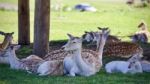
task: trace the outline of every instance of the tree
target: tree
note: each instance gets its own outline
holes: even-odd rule
[[[45,56],[46,52],[47,54],[49,50],[49,34],[50,18],[50,0],[35,0],[35,13],[34,22],[35,20],[34,25],[34,42],[33,49],[34,47],[33,52],[34,54],[40,56]]]
[[[30,6],[29,8],[29,0],[18,0],[18,33],[19,31],[18,36],[18,43],[22,45],[26,45],[30,44],[30,13],[29,15],[30,11],[29,13],[30,8],[29,10]]]

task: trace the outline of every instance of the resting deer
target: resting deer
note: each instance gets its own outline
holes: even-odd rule
[[[139,56],[133,56],[127,61],[139,61],[142,67],[143,72],[150,72],[150,62],[144,59],[145,58],[140,59],[142,58],[139,58]]]
[[[136,54],[138,54],[138,56],[142,57],[143,55],[143,49],[142,49],[140,45],[139,47],[139,45],[135,43],[125,42],[120,42],[116,43],[113,43],[106,45],[103,52],[104,56],[115,56],[119,57],[128,58]]]
[[[86,32],[84,33],[86,34],[82,35],[83,41],[92,42],[96,42],[96,45],[100,44],[99,43],[99,39],[100,37],[99,32]],[[106,45],[107,44],[114,42],[118,42],[122,41],[115,36],[109,35],[106,41]],[[102,29],[100,27],[97,28]]]
[[[125,74],[128,73],[134,74],[137,73],[142,73],[143,72],[141,63],[140,63],[139,59],[140,59],[137,53],[137,56],[135,53],[135,55],[131,57],[128,61],[112,61],[106,64],[105,69],[107,73],[120,72]]]
[[[10,33],[5,33],[1,31],[0,30],[0,34],[5,36],[4,41],[3,41],[1,45],[0,43],[0,55],[3,55],[4,52],[8,46],[12,43],[13,38],[12,34],[13,36],[14,32]],[[4,63],[8,64],[9,63],[7,57],[0,57],[0,63]]]
[[[123,74],[130,73],[134,74],[137,73],[142,73],[143,71],[142,72],[142,67],[139,61],[134,61],[130,62],[126,61],[114,61],[107,63],[105,67],[107,73],[120,72],[125,73]]]
[[[40,76],[49,75],[62,75],[63,73],[63,61],[56,61],[58,60],[50,61],[46,61],[39,57],[35,55],[31,55],[25,58],[21,59],[17,58],[16,53],[15,55],[15,50],[17,50],[20,46],[18,45],[16,46],[12,46],[7,49],[6,50],[4,55],[2,56],[8,57],[8,60],[10,64],[11,69],[18,69],[25,70],[29,73],[36,73],[40,75]]]
[[[68,34],[69,38],[70,38],[67,44],[63,46],[63,49],[66,51],[71,52],[73,53],[66,57],[65,56],[64,63],[64,72],[70,76],[74,76],[78,75],[85,76],[90,76],[95,74],[95,73],[99,71],[102,66],[102,58],[103,48],[105,44],[105,42],[108,36],[109,32],[108,30],[103,30],[102,28],[102,32],[98,48],[100,50],[98,50],[96,55],[93,54],[89,52],[86,52],[86,55],[83,56],[82,53],[82,38],[71,36],[73,35]]]

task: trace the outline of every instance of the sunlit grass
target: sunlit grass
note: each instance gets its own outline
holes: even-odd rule
[[[137,30],[137,26],[141,20],[144,20],[148,25],[149,28],[150,26],[150,8],[149,6],[145,8],[138,8],[130,7],[123,2],[125,1],[119,0],[115,0],[117,1],[111,0],[63,0],[63,4],[72,7],[76,4],[83,2],[89,3],[96,7],[98,11],[94,13],[88,12],[80,12],[76,11],[62,12],[60,18],[60,12],[56,11],[51,11],[51,19],[50,40],[63,40],[68,38],[65,34],[70,33],[77,36],[81,36],[84,32],[85,31],[97,31],[97,26],[104,27],[109,27],[111,30],[111,34],[119,36],[127,36],[132,34],[136,32]],[[0,84],[150,84],[150,75],[149,73],[137,74],[133,75],[127,74],[128,75],[121,74],[115,73],[117,74],[106,74],[106,73],[103,68],[100,72],[93,76],[89,77],[77,77],[73,78],[65,76],[43,77],[39,77],[35,75],[29,74],[23,71],[21,71],[11,70],[8,65],[4,65],[0,64]],[[4,11],[0,10],[0,31],[11,32],[15,32],[14,37],[15,42],[17,42],[18,30],[18,20],[17,11]],[[31,10],[30,15],[31,20],[30,25],[31,35],[31,41],[33,41],[33,37],[34,9],[34,1],[36,0],[30,0],[30,6]],[[18,55],[16,56],[23,57],[24,57],[28,55],[32,52],[32,50],[26,47],[24,47],[18,51],[20,52],[16,54]],[[17,5],[17,0],[0,0],[0,2],[5,2],[15,4]],[[124,40],[130,41],[128,37],[124,37],[126,38],[121,38]],[[3,38],[0,34],[0,43],[3,39]],[[52,0],[52,4],[57,2],[55,1],[57,0]],[[106,61],[105,57],[103,61]]]

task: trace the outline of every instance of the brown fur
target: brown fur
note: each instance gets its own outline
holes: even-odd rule
[[[2,43],[1,45],[0,43],[0,52],[4,51],[7,47],[11,44],[13,36],[12,38],[13,31],[12,33],[4,33],[4,31],[2,35],[6,36],[5,37],[3,42]]]
[[[20,61],[23,65],[25,70],[29,71],[33,73],[36,73],[37,72],[37,68],[38,68],[40,64],[44,62],[45,61],[41,58],[39,56],[39,59],[37,55],[36,57],[30,58],[25,58],[20,60]],[[34,55],[29,55],[32,56],[36,56]]]
[[[50,75],[63,75],[64,74],[63,69],[64,71],[63,60],[58,60],[60,61],[54,60],[56,61],[52,61],[50,65],[50,67],[52,67],[53,68],[51,72],[51,73],[48,74]]]
[[[99,70],[102,65],[101,66],[98,60],[97,61],[98,57],[98,53],[95,51],[90,50],[86,49],[83,49],[81,55],[83,59],[86,63],[90,63],[93,64],[93,62],[96,62],[96,69]],[[73,53],[71,52],[64,52],[66,51],[59,49],[61,50],[56,50],[49,53],[43,58],[46,60],[65,60],[63,59],[67,56],[70,56],[68,55]],[[94,55],[94,60],[93,58]]]
[[[142,55],[143,54],[143,50],[138,44],[126,42],[120,42],[116,43],[112,43],[105,46],[104,53],[103,51],[104,56],[117,56],[127,58],[133,55],[134,54],[138,53]]]
[[[122,41],[115,36],[109,35],[106,41],[106,45],[107,44],[114,42],[118,42]]]

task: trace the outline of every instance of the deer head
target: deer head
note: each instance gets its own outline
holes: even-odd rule
[[[99,50],[100,46],[100,45],[105,44],[106,41],[108,36],[109,36],[110,30],[107,29],[109,28],[99,28],[97,29],[101,30],[100,36],[99,39],[99,44],[97,46],[99,47],[97,47]]]
[[[83,40],[83,41],[92,42],[94,38],[93,32],[89,32],[85,31],[85,34],[82,36]]]
[[[82,45],[82,38],[72,36],[71,34],[67,34],[69,38],[68,42],[62,47],[65,51],[72,51],[80,49]]]
[[[10,33],[5,33],[5,39],[10,42],[11,45],[13,38],[12,34],[13,36],[14,32]]]
[[[10,46],[4,51],[2,55],[0,55],[0,57],[6,57],[11,56],[12,52],[13,53],[21,47],[20,45],[12,45]]]
[[[103,38],[103,41],[107,41],[106,40],[110,32],[109,28],[108,27],[106,28],[98,28],[100,31],[101,29],[100,38]]]
[[[143,30],[147,30],[147,26],[145,22],[143,20],[138,26],[139,29]]]

